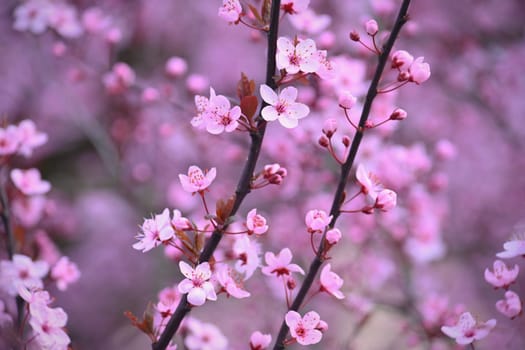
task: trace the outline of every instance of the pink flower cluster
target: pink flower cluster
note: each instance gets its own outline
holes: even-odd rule
[[[235,106],[232,108],[229,100],[224,95],[216,95],[214,88],[210,88],[210,97],[208,98],[199,95],[195,96],[195,104],[197,108],[197,114],[191,121],[192,125],[197,128],[203,129],[212,134],[220,134],[224,132],[231,132],[237,129],[239,124],[238,120],[241,116],[241,110],[239,106]]]
[[[0,156],[8,156],[18,154],[29,157],[33,154],[34,149],[46,143],[48,139],[47,134],[44,133],[37,130],[33,121],[29,120],[24,120],[17,125],[19,126],[10,125],[5,128],[0,128]]]

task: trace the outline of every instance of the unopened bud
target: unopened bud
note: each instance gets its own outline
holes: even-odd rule
[[[328,138],[332,137],[335,132],[336,132],[337,128],[337,121],[334,119],[332,118],[325,120],[324,125],[322,131]]]
[[[328,324],[324,321],[322,320],[321,319],[315,328],[320,331],[322,332],[326,332],[324,331],[328,330]]]
[[[395,52],[394,52],[392,56],[392,68],[397,68],[401,70],[408,70],[408,69],[414,60],[413,56],[408,53],[407,51],[403,50],[399,50]]]
[[[356,42],[360,40],[360,35],[354,30],[349,34],[350,38],[352,41],[356,41]]]
[[[293,277],[289,277],[287,280],[286,284],[288,289],[291,290],[295,289],[297,284],[294,278]]]
[[[342,139],[342,142],[345,147],[349,147],[351,142],[350,137],[346,135],[344,135]]]
[[[341,239],[342,235],[340,230],[336,228],[334,228],[332,229],[327,231],[326,236],[326,240],[327,240],[329,244],[333,245],[337,243]]]
[[[186,61],[183,58],[174,56],[175,57],[172,57],[166,62],[165,67],[165,71],[168,76],[175,78],[179,77],[185,74],[188,68]]]
[[[325,148],[328,147],[329,143],[329,140],[327,136],[325,135],[321,135],[318,141],[318,143],[320,146]]]
[[[411,77],[410,73],[407,71],[403,71],[399,73],[397,79],[400,82],[402,82],[410,79]]]
[[[397,195],[394,191],[387,189],[385,189],[378,193],[374,207],[379,209],[383,211],[387,211],[395,207],[397,202]]]
[[[396,108],[392,113],[390,116],[390,119],[393,120],[402,120],[406,119],[407,115],[407,112],[404,110],[400,108]]]
[[[365,23],[365,28],[368,35],[373,36],[377,34],[378,30],[378,24],[375,20],[371,19]]]
[[[357,98],[352,95],[349,91],[343,91],[339,96],[338,100],[339,104],[342,108],[349,109],[353,107],[357,101]]]

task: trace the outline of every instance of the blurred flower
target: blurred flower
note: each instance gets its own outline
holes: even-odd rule
[[[264,334],[258,331],[254,331],[250,337],[250,350],[263,350],[267,348],[270,344],[272,339],[271,334]]]
[[[504,251],[496,254],[497,257],[502,258],[511,258],[521,256],[525,256],[525,240],[517,239],[516,240],[512,240],[507,242],[503,244]]]
[[[80,277],[80,272],[76,264],[70,261],[69,258],[64,256],[55,264],[51,271],[51,276],[56,282],[58,290],[64,291],[67,289],[68,285],[77,281]]]
[[[0,261],[0,287],[10,295],[16,295],[18,292],[18,287],[23,286],[29,289],[43,289],[43,283],[42,279],[48,274],[49,266],[45,261],[32,261],[28,256],[19,254],[14,254],[12,261],[6,260]]]
[[[469,312],[464,312],[459,318],[455,326],[445,326],[441,327],[442,332],[448,336],[455,339],[458,344],[463,345],[469,344],[476,340],[479,340],[487,336],[497,323],[495,319],[492,319],[482,323],[476,321]]]
[[[515,264],[511,271],[505,263],[500,260],[496,260],[493,264],[493,273],[487,268],[484,273],[485,280],[496,288],[509,288],[510,284],[514,283],[518,275],[519,271],[519,266]]]
[[[522,313],[522,303],[519,297],[515,292],[511,291],[505,291],[505,299],[496,302],[496,307],[499,312],[508,317],[512,319],[516,317]]]

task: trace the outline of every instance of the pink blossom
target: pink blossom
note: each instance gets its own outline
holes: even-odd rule
[[[431,74],[429,64],[423,61],[425,57],[417,57],[411,65],[409,69],[410,76],[409,81],[415,82],[416,84],[420,84],[428,80]]]
[[[344,296],[340,289],[343,284],[343,279],[338,275],[335,272],[331,271],[331,264],[327,264],[322,270],[320,275],[321,291],[324,291],[338,299],[343,299]]]
[[[519,297],[515,292],[511,291],[505,291],[505,299],[496,302],[496,307],[498,311],[509,318],[513,319],[518,316],[522,313],[522,303]]]
[[[291,24],[299,31],[312,35],[319,34],[329,26],[331,22],[331,17],[327,15],[320,15],[315,13],[312,9],[308,8],[301,12],[289,17]]]
[[[442,326],[441,329],[443,333],[450,337],[455,339],[458,344],[463,345],[469,344],[476,340],[479,340],[487,336],[497,323],[495,319],[491,319],[485,322],[481,323],[475,320],[473,316],[468,312],[464,312],[459,318],[455,326]]]
[[[34,149],[46,143],[48,139],[47,134],[42,132],[37,131],[34,122],[30,120],[24,120],[20,122],[17,128],[18,133],[19,145],[18,153],[19,153],[26,157],[30,157],[32,154]]]
[[[152,103],[158,101],[160,98],[160,94],[159,90],[153,87],[147,87],[142,91],[142,95],[141,98],[143,102],[148,103]]]
[[[49,266],[45,261],[32,261],[28,256],[19,254],[14,254],[12,261],[6,260],[0,261],[0,286],[10,295],[16,295],[18,292],[18,287],[23,286],[29,289],[43,289],[43,283],[42,279],[48,274]]]
[[[204,323],[192,318],[188,323],[189,335],[184,339],[184,343],[188,350],[226,350],[228,347],[228,341],[227,339],[216,326],[210,323]]]
[[[197,115],[191,119],[191,123],[194,127],[205,128],[210,134],[220,134],[225,131],[230,132],[235,131],[238,125],[238,120],[241,115],[241,110],[239,106],[234,106],[232,109],[229,101],[225,96],[216,94],[213,88],[210,88],[210,98],[198,95],[195,96],[195,103],[197,110]]]
[[[186,62],[183,58],[174,56],[174,57],[169,58],[165,65],[165,71],[168,76],[175,78],[179,77],[183,75],[187,72],[188,66]]]
[[[396,206],[397,200],[397,195],[394,191],[387,189],[383,189],[385,190],[382,190],[378,193],[374,207],[383,211],[388,211],[392,209]]]
[[[20,135],[19,131],[17,127],[10,124],[7,128],[0,128],[0,156],[10,155],[15,153],[18,149],[20,141]]]
[[[407,118],[407,113],[404,109],[398,108],[396,108],[392,113],[389,118],[392,120],[396,120],[398,121],[403,120]]]
[[[12,205],[12,211],[18,221],[22,226],[27,227],[31,227],[37,224],[44,215],[44,211],[47,201],[46,196],[32,196],[28,197],[18,197],[13,200]]]
[[[260,248],[258,244],[247,237],[243,235],[235,240],[233,247],[233,251],[235,256],[238,260],[235,264],[235,269],[239,272],[245,274],[245,280],[250,278],[253,274],[260,264]]]
[[[38,169],[32,168],[27,170],[13,169],[10,174],[11,179],[17,188],[23,193],[28,196],[35,195],[41,195],[46,193],[52,188],[49,182],[41,179],[41,175]]]
[[[314,311],[307,312],[303,318],[297,311],[288,311],[285,317],[286,323],[290,329],[291,336],[296,339],[299,344],[303,345],[307,345],[316,344],[320,342],[322,337],[322,332],[318,328],[320,322],[320,318],[319,314]]]
[[[250,341],[250,350],[265,350],[270,344],[272,340],[271,334],[264,334],[258,331],[256,331],[251,334]]]
[[[91,7],[86,10],[82,13],[82,17],[81,19],[83,26],[87,32],[92,33],[96,33],[107,29],[111,26],[112,22],[112,18],[104,13],[101,8],[95,7]]]
[[[189,229],[192,227],[191,222],[187,218],[182,216],[181,212],[177,209],[176,209],[174,210],[173,211],[173,216],[171,222],[172,225],[175,229],[180,230],[184,230]]]
[[[34,304],[38,304],[49,305],[53,301],[49,293],[42,289],[29,289],[22,285],[19,285],[18,290],[18,295],[27,302],[30,306]]]
[[[353,96],[350,92],[350,91],[345,90],[340,93],[338,98],[338,102],[341,107],[346,109],[350,109],[356,104],[357,100],[357,98]]]
[[[76,282],[80,277],[80,272],[76,264],[70,261],[69,258],[64,256],[55,264],[51,271],[51,277],[55,280],[57,284],[57,288],[62,291],[66,290],[69,284]]]
[[[336,119],[332,118],[330,118],[324,121],[322,132],[328,137],[332,137],[335,133],[337,130],[337,123]]]
[[[142,250],[142,252],[146,252],[156,247],[162,243],[168,241],[174,237],[175,232],[171,224],[171,220],[167,207],[161,214],[155,215],[155,217],[151,219],[145,219],[143,224],[141,227],[142,232],[136,238],[140,241],[134,244],[133,245],[133,249]]]
[[[188,171],[188,175],[179,174],[179,179],[184,190],[191,193],[201,192],[208,188],[216,177],[216,168],[212,168],[204,174],[202,170],[198,167],[193,165],[189,167]]]
[[[192,305],[199,306],[205,303],[206,299],[214,301],[218,300],[212,283],[209,281],[212,275],[209,264],[208,262],[204,262],[198,265],[194,269],[184,261],[180,261],[179,266],[181,273],[187,278],[179,283],[178,288],[179,292],[183,294],[188,294],[188,300]]]
[[[228,296],[232,296],[239,299],[246,298],[251,294],[242,288],[242,282],[238,278],[234,271],[227,265],[220,265],[215,274],[217,280],[226,292]]]
[[[296,272],[300,273],[304,275],[304,270],[296,264],[291,264],[292,254],[289,248],[283,248],[277,256],[271,252],[265,252],[265,261],[267,265],[262,268],[262,273],[269,276],[274,275],[274,274],[278,277],[284,275],[289,276],[292,272]]]
[[[493,264],[493,273],[487,268],[484,273],[485,280],[496,288],[508,288],[511,284],[515,282],[519,272],[519,266],[515,264],[511,271],[505,263],[500,260],[496,260]]]
[[[62,308],[50,308],[43,304],[32,304],[30,308],[31,317],[29,322],[33,330],[36,334],[35,341],[44,349],[67,349],[67,345],[70,343],[70,339],[63,329],[67,322],[67,315]]]
[[[186,80],[186,87],[190,92],[195,94],[204,92],[209,86],[210,84],[208,78],[201,74],[197,74],[193,73],[188,76]]]
[[[361,186],[361,190],[365,195],[369,195],[374,201],[377,199],[379,192],[383,189],[382,185],[377,177],[372,173],[367,171],[367,170],[363,164],[359,164],[356,171],[356,177]]]
[[[281,184],[283,180],[287,175],[288,174],[286,168],[282,167],[277,163],[266,165],[265,164],[263,174],[263,178],[267,180],[270,184],[277,184],[277,185]]]
[[[326,239],[328,242],[328,243],[333,245],[339,242],[339,241],[342,237],[341,231],[339,229],[335,228],[328,230],[326,234]]]
[[[49,15],[49,26],[53,28],[57,33],[66,38],[77,38],[83,34],[83,28],[78,18],[77,12],[75,7],[69,5],[64,3],[55,3],[51,8]]]
[[[103,76],[103,82],[109,94],[118,94],[122,93],[134,84],[136,78],[135,73],[130,66],[122,62],[117,62],[113,67],[111,71],[107,73]]]
[[[435,145],[435,150],[434,148],[435,153],[439,160],[446,161],[446,160],[450,160],[455,158],[457,154],[457,151],[455,145],[450,141],[446,139],[440,139]]]
[[[314,209],[307,212],[305,218],[305,222],[309,232],[322,232],[330,223],[332,219],[331,215],[329,216],[325,211],[321,210]]]
[[[277,42],[277,54],[276,61],[278,69],[285,69],[288,74],[294,74],[300,71],[304,73],[315,73],[319,67],[319,62],[316,55],[317,51],[315,42],[311,39],[302,40],[295,44],[286,37],[280,37]]]
[[[298,92],[295,87],[288,87],[282,90],[278,95],[267,85],[263,84],[260,88],[260,93],[263,100],[270,105],[264,107],[261,112],[262,117],[267,121],[275,121],[277,118],[282,125],[287,128],[295,128],[298,124],[298,120],[305,117],[309,114],[310,110],[305,104],[295,102]]]
[[[233,23],[237,22],[240,18],[242,11],[242,7],[239,0],[223,0],[222,5],[219,9],[218,15],[229,23]]]
[[[525,256],[525,240],[515,239],[517,240],[512,240],[507,242],[503,244],[504,251],[496,254],[497,257],[505,259],[506,258],[511,258],[521,256]]]
[[[283,0],[281,3],[281,8],[285,13],[293,15],[301,12],[305,11],[308,7],[310,0]]]
[[[321,79],[328,80],[335,78],[336,74],[335,67],[331,60],[328,59],[326,50],[318,50],[316,54],[317,59],[319,63],[319,67],[315,72]]]
[[[378,24],[375,20],[371,19],[365,23],[365,28],[368,35],[373,36],[377,34],[378,30]]]
[[[263,234],[267,232],[268,228],[267,222],[265,218],[261,215],[257,213],[257,209],[254,208],[247,214],[246,225],[249,231],[248,233],[250,234],[254,233],[257,235]]]
[[[392,55],[392,68],[396,68],[400,70],[401,71],[407,71],[412,64],[414,60],[413,56],[406,51],[404,50],[397,50],[399,51],[395,51]]]
[[[49,23],[49,16],[52,6],[50,2],[38,0],[30,0],[18,6],[14,12],[15,22],[13,26],[15,30],[22,31],[29,31],[35,34],[41,34],[46,30]]]

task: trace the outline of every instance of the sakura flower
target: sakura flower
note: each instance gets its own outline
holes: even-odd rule
[[[327,15],[320,15],[315,13],[312,9],[308,8],[301,12],[289,17],[291,24],[299,31],[312,35],[319,34],[329,26],[331,22],[331,17]]]
[[[515,282],[519,272],[519,266],[515,265],[511,270],[507,267],[505,263],[500,260],[496,260],[493,265],[493,273],[487,268],[484,273],[485,280],[496,288],[508,288],[511,284]]]
[[[342,237],[342,234],[340,230],[336,228],[335,228],[328,230],[326,234],[326,239],[328,242],[328,243],[332,245],[337,243]]]
[[[253,332],[250,338],[250,350],[265,350],[270,344],[272,340],[271,334],[264,334],[258,331],[254,331],[256,332]]]
[[[332,61],[327,58],[327,51],[325,50],[318,50],[316,54],[318,62],[319,62],[319,67],[316,73],[321,79],[325,79],[326,80],[335,78],[336,74],[335,68],[333,63],[332,62]]]
[[[138,242],[133,245],[133,249],[142,250],[142,252],[146,252],[156,247],[162,243],[169,240],[174,236],[175,232],[171,224],[171,220],[169,214],[169,210],[166,208],[161,214],[155,215],[155,217],[151,219],[145,219],[143,224],[141,227],[142,233],[137,236]]]
[[[383,189],[378,193],[374,207],[383,211],[387,211],[390,210],[396,206],[397,200],[397,195],[394,191],[387,189]]]
[[[255,242],[251,240],[246,236],[242,236],[236,239],[233,245],[233,251],[235,255],[238,260],[235,264],[235,269],[239,272],[245,274],[245,280],[249,279],[253,274],[260,264],[260,259],[259,255],[260,249],[259,245]]]
[[[399,51],[395,51],[392,55],[392,68],[396,68],[400,70],[401,71],[407,71],[412,64],[414,60],[413,56],[406,51],[404,50],[397,50]]]
[[[36,334],[35,341],[40,345],[42,349],[67,349],[67,345],[70,343],[70,339],[63,329],[67,322],[67,315],[62,308],[50,308],[42,304],[32,304],[30,310],[31,317],[29,322],[33,330]]]
[[[184,343],[188,350],[226,350],[228,347],[228,340],[216,326],[210,323],[201,322],[195,319],[191,319],[188,323],[189,335],[185,338]]]
[[[188,294],[188,300],[192,305],[199,306],[205,303],[206,299],[214,301],[218,299],[217,298],[213,285],[209,280],[213,276],[208,262],[201,263],[194,269],[189,265],[183,261],[179,261],[179,267],[182,273],[187,278],[179,283],[178,288],[179,292],[183,294]]]
[[[45,207],[47,202],[46,196],[32,196],[28,197],[18,197],[13,200],[12,205],[12,211],[15,216],[20,224],[25,227],[31,227],[37,224],[44,214]]]
[[[38,169],[33,168],[27,170],[13,169],[10,174],[11,179],[17,188],[23,193],[28,196],[35,195],[41,195],[46,193],[52,188],[49,182],[41,179],[40,173]]]
[[[18,132],[19,146],[18,153],[22,154],[23,156],[27,157],[31,156],[34,149],[46,143],[48,139],[47,134],[37,131],[34,122],[30,120],[23,120],[18,126],[17,130]]]
[[[296,264],[291,264],[292,254],[289,248],[283,248],[277,256],[271,252],[265,252],[265,259],[267,266],[262,267],[262,273],[269,276],[276,275],[277,277],[285,275],[288,276],[293,272],[297,272],[304,275],[304,270]]]
[[[505,242],[503,246],[505,250],[502,252],[496,254],[497,257],[502,258],[511,258],[521,256],[525,256],[525,240],[513,240],[511,241]]]
[[[49,2],[38,0],[31,0],[22,4],[15,9],[14,14],[15,18],[14,29],[20,31],[29,31],[35,34],[41,34],[46,30],[49,23],[49,16],[52,6]]]
[[[315,42],[311,39],[304,40],[294,43],[285,37],[280,37],[277,42],[277,52],[276,63],[278,69],[285,69],[288,74],[294,74],[300,71],[304,73],[313,73],[317,71],[319,67],[319,62],[316,55],[317,51]]]
[[[248,231],[249,234],[254,233],[258,235],[266,233],[268,229],[268,225],[266,224],[266,220],[262,215],[258,214],[257,213],[257,209],[253,209],[247,214],[246,225],[247,229],[248,227],[249,233]]]
[[[343,299],[344,296],[340,289],[343,284],[343,279],[338,275],[334,272],[331,271],[331,264],[327,264],[322,270],[320,277],[321,287],[321,291],[324,291],[338,299]]]
[[[373,36],[377,34],[378,30],[378,24],[375,20],[371,19],[365,23],[365,28],[368,35]]]
[[[53,28],[57,33],[66,38],[76,38],[82,35],[83,31],[83,28],[78,18],[77,12],[75,7],[68,5],[64,3],[57,3],[53,5],[49,14],[49,26]]]
[[[339,105],[343,108],[346,109],[350,109],[356,104],[357,100],[357,98],[351,94],[349,90],[344,90],[339,94],[338,101]]]
[[[242,282],[238,281],[234,271],[226,265],[222,265],[218,269],[216,273],[216,278],[219,283],[227,294],[229,296],[240,299],[249,297],[250,293],[243,289],[242,288]]]
[[[431,74],[430,67],[428,63],[423,62],[424,57],[417,57],[411,65],[409,69],[410,76],[409,81],[414,82],[417,84],[420,84],[429,79]]]
[[[372,173],[367,171],[364,165],[359,164],[356,171],[356,177],[358,181],[361,186],[361,190],[365,195],[369,195],[374,201],[377,199],[379,192],[383,189],[381,184],[376,176]]]
[[[236,23],[240,18],[242,12],[242,8],[239,0],[223,0],[222,5],[219,9],[218,15],[225,20],[230,23]]]
[[[522,303],[519,297],[515,292],[511,291],[505,291],[505,299],[496,302],[496,307],[498,311],[509,318],[513,319],[522,313]]]
[[[281,3],[281,8],[285,13],[290,14],[296,14],[305,11],[308,7],[310,0],[283,0]]]
[[[322,332],[318,328],[321,320],[319,314],[314,311],[307,312],[302,318],[298,312],[294,311],[288,311],[285,317],[285,321],[288,326],[290,330],[291,336],[296,339],[299,344],[304,345],[309,345],[316,344],[320,342],[322,337]]]
[[[287,128],[295,128],[298,124],[298,120],[305,117],[309,114],[310,110],[305,104],[295,102],[298,92],[295,87],[288,87],[282,90],[278,95],[267,85],[263,84],[260,88],[260,93],[263,100],[270,105],[264,107],[261,112],[262,117],[267,121],[275,121],[277,118],[282,125]]]
[[[205,117],[205,127],[208,132],[215,135],[220,134],[225,131],[230,132],[234,131],[238,125],[238,120],[241,115],[241,110],[239,106],[230,107],[230,102],[225,96],[213,94],[210,98],[208,108]]]
[[[12,261],[6,260],[0,261],[0,286],[10,295],[15,296],[18,292],[19,286],[23,286],[29,289],[43,289],[43,284],[42,279],[48,274],[49,266],[45,261],[32,261],[28,256],[19,254],[14,254]]]
[[[55,264],[51,271],[51,277],[55,280],[57,284],[57,288],[62,291],[66,290],[69,284],[76,282],[80,277],[80,272],[76,264],[70,261],[69,258],[64,256]]]
[[[179,179],[184,190],[191,193],[201,192],[208,188],[215,178],[216,176],[216,168],[212,168],[204,174],[200,168],[196,166],[190,166],[188,170],[188,175],[179,174]]]
[[[476,340],[479,340],[487,336],[497,323],[495,319],[491,319],[483,323],[477,322],[469,312],[464,312],[459,318],[455,326],[442,326],[441,329],[443,333],[450,337],[455,339],[458,344],[463,345],[469,344]]]
[[[27,302],[30,306],[34,304],[38,304],[49,305],[53,301],[50,295],[47,291],[40,289],[29,289],[22,285],[19,285],[18,290],[18,295]]]
[[[332,220],[332,216],[328,216],[328,215],[325,211],[321,210],[314,209],[307,212],[305,219],[305,222],[309,232],[313,233],[316,232],[321,232],[329,225],[331,220]]]
[[[173,217],[171,221],[172,226],[176,229],[179,230],[184,230],[192,227],[190,222],[187,218],[182,216],[181,212],[179,210],[175,209],[174,211],[173,209]]]
[[[6,128],[0,128],[0,156],[10,155],[15,153],[18,149],[20,141],[20,137],[18,127],[10,125]]]

